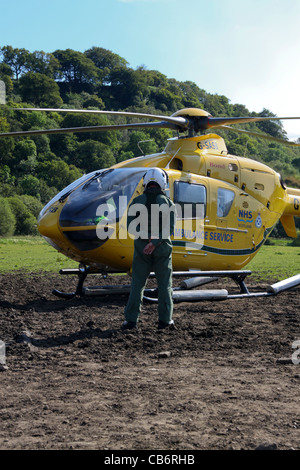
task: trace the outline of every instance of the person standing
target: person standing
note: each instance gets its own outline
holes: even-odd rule
[[[157,280],[158,292],[158,330],[175,327],[172,317],[173,313],[172,284],[172,243],[170,237],[174,230],[176,219],[175,205],[165,193],[168,180],[167,174],[161,168],[154,168],[147,171],[144,177],[144,193],[134,199],[128,209],[127,226],[128,232],[135,236],[134,245],[134,253],[132,267],[132,279],[130,295],[124,312],[125,320],[122,325],[122,329],[137,329],[145,286],[150,272],[154,271]],[[132,224],[137,215],[131,215],[133,208],[137,208],[147,216],[142,219],[145,227],[140,227],[140,231],[132,230],[132,225],[136,229],[136,225]]]

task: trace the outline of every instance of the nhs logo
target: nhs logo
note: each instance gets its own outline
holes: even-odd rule
[[[253,221],[253,215],[252,211],[243,210],[239,210],[239,214],[238,219],[239,222],[248,223],[252,223]]]

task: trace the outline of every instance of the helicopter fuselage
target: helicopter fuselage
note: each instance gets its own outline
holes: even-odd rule
[[[290,191],[284,187],[279,174],[267,166],[254,160],[228,154],[224,139],[214,133],[202,136],[170,139],[162,153],[132,159],[115,165],[109,169],[101,170],[82,177],[64,190],[45,206],[39,217],[38,228],[41,234],[58,250],[70,258],[99,270],[130,272],[133,254],[133,240],[127,231],[127,208],[133,198],[143,192],[143,176],[147,168],[154,167],[162,168],[168,173],[169,182],[167,193],[179,209],[186,204],[193,208],[198,203],[204,208],[200,221],[195,213],[180,211],[172,238],[173,248],[173,271],[190,270],[239,270],[248,264],[265,242],[280,218],[289,236],[295,236],[294,215],[299,216],[299,190]],[[105,218],[107,239],[100,239],[98,228]],[[105,217],[99,211],[99,207],[108,208]]]

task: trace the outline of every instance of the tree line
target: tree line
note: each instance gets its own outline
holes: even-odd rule
[[[112,120],[109,116],[14,111],[10,108],[33,106],[51,108],[117,110],[169,115],[182,108],[191,107],[205,109],[214,116],[274,116],[271,111],[263,108],[260,113],[250,112],[243,104],[233,104],[224,95],[210,94],[191,81],[182,82],[168,77],[156,70],[149,70],[143,66],[132,69],[124,57],[100,47],[94,47],[82,52],[69,49],[48,53],[7,46],[0,47],[0,78],[5,84],[7,106],[0,105],[0,132],[67,127],[93,126],[110,124]],[[32,136],[25,138],[0,138],[0,236],[36,233],[36,218],[41,208],[57,193],[84,173],[111,166],[115,163],[141,155],[138,143],[143,141],[142,146],[145,153],[161,152],[166,144],[166,140],[174,135],[173,131],[165,129],[145,130]],[[248,157],[264,162],[282,174],[284,180],[290,185],[300,187],[300,157],[298,151],[276,143],[272,143],[245,135],[217,130],[225,138],[229,153]],[[287,138],[281,122],[270,121],[248,125],[247,129],[264,132],[275,137]],[[126,123],[125,117],[113,117],[113,123]]]

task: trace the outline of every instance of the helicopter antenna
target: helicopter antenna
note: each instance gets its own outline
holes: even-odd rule
[[[180,146],[169,161],[166,166],[166,168],[170,168],[170,164],[176,156],[181,149],[181,148]]]
[[[154,139],[150,139],[148,140],[139,141],[137,144],[137,145],[139,149],[143,155],[144,156],[145,156],[145,152],[143,150],[140,146],[139,144],[142,143],[154,141]]]

